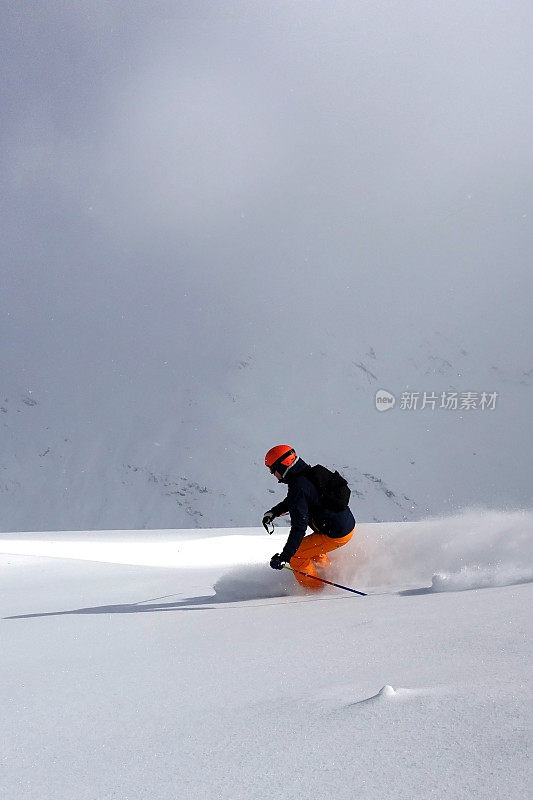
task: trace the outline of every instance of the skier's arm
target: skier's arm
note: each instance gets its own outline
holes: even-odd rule
[[[289,511],[289,502],[287,496],[285,499],[273,507],[270,512],[274,517],[278,517],[285,514]]]
[[[287,562],[295,555],[305,535],[309,521],[309,511],[307,498],[303,491],[298,490],[294,496],[289,495],[287,500],[291,518],[291,528],[289,536],[281,554],[281,560]]]

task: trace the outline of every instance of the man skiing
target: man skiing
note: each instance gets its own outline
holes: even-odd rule
[[[299,583],[308,589],[323,589],[323,585],[317,578],[316,564],[323,567],[331,562],[326,554],[344,545],[351,539],[355,528],[355,521],[349,506],[335,512],[325,505],[318,488],[311,480],[313,469],[298,456],[293,448],[287,445],[279,445],[270,449],[265,456],[265,465],[280,483],[285,483],[288,487],[287,497],[263,515],[263,526],[268,526],[277,517],[288,512],[290,514],[291,528],[287,541],[281,553],[273,556],[269,565],[274,569],[283,569],[283,562],[288,562],[292,568],[313,577],[308,577],[295,572],[295,576]],[[305,536],[308,525],[312,528],[313,534]]]

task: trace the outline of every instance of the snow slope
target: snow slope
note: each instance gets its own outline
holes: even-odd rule
[[[291,352],[290,340],[274,346],[270,334],[264,353],[253,358],[236,347],[219,365],[225,369],[224,389],[202,388],[189,397],[182,367],[177,367],[177,386],[160,384],[140,369],[120,387],[106,378],[103,398],[95,395],[99,382],[91,378],[81,391],[77,374],[47,388],[35,381],[31,392],[19,381],[6,378],[0,405],[0,531],[80,529],[247,526],[255,523],[275,497],[275,486],[263,463],[264,452],[275,443],[289,441],[306,460],[339,469],[349,480],[358,516],[371,521],[420,519],[430,514],[455,513],[471,503],[509,509],[525,508],[530,501],[529,463],[532,443],[529,438],[532,376],[514,352],[505,369],[490,364],[483,353],[469,353],[442,334],[408,344],[401,356],[375,341],[353,344],[353,331],[343,347],[324,350],[305,333],[311,353]],[[496,390],[500,399],[494,411],[400,410],[399,397],[408,388],[422,392]],[[280,374],[280,350],[289,365],[299,364],[298,379],[283,388],[284,403],[272,403],[271,376]],[[393,410],[377,413],[374,395],[380,387],[394,391],[399,401]],[[316,391],[317,377],[332,396]]]
[[[532,786],[528,758],[532,705],[528,687],[531,628],[532,514],[472,513],[414,523],[360,525],[352,542],[337,553],[327,576],[371,592],[365,599],[332,589],[305,594],[287,571],[272,572],[265,561],[284,541],[286,530],[268,538],[261,529],[4,534],[0,536],[1,611],[0,702],[4,738],[0,787],[5,800],[72,800],[200,798],[363,798],[524,798]]]

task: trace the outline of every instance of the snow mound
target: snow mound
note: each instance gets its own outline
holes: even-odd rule
[[[350,706],[357,706],[385,702],[391,699],[396,699],[402,694],[406,694],[407,690],[403,689],[395,690],[392,686],[387,684],[381,688],[377,694],[368,697],[350,704]]]
[[[434,518],[416,522],[369,524],[358,525],[352,541],[332,556],[334,581],[364,589],[392,590],[401,587],[417,587],[413,590],[439,592],[503,586],[533,581],[533,512],[500,512],[476,510],[445,518]]]
[[[379,692],[377,696],[378,697],[392,697],[396,695],[397,693],[395,689],[391,686],[389,685],[385,685]]]
[[[387,684],[382,687],[377,694],[371,696],[350,704],[351,706],[387,702],[391,700],[396,701],[420,698],[437,698],[445,695],[449,695],[451,691],[449,687],[445,686],[434,686],[414,688],[408,688],[400,687],[395,689],[393,686]]]

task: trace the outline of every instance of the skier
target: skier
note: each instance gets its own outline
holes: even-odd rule
[[[294,573],[299,583],[308,589],[323,589],[323,584],[316,578],[317,574],[316,565],[327,566],[330,562],[327,553],[340,547],[351,540],[355,527],[355,521],[349,506],[341,511],[333,511],[325,506],[315,485],[309,478],[311,468],[298,456],[293,448],[287,445],[279,445],[270,449],[265,456],[265,464],[278,481],[288,485],[287,497],[264,514],[262,522],[266,528],[275,518],[288,512],[290,514],[291,528],[287,541],[281,553],[273,556],[269,565],[274,569],[282,569],[285,562],[289,562],[290,566],[315,578]],[[314,533],[305,536],[308,524]]]

